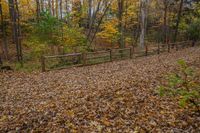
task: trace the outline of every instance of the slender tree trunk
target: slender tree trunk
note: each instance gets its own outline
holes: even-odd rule
[[[83,25],[83,20],[81,16],[82,16],[83,12],[83,6],[81,0],[79,2],[79,7],[78,11],[80,15],[79,23],[79,27],[82,27]]]
[[[52,9],[51,0],[48,0],[48,8],[51,15],[52,15]]]
[[[140,11],[137,11],[137,19],[138,23],[136,27],[136,30],[133,29],[132,38],[132,46],[134,46],[132,47],[137,46],[138,40],[140,36],[140,20],[141,22],[140,15]],[[138,6],[138,10],[140,8],[140,4],[137,5],[136,3],[135,5],[137,8]]]
[[[60,18],[62,21],[63,17],[63,6],[62,8],[63,4],[63,0],[60,0]]]
[[[38,0],[36,0],[36,8],[37,18],[37,22],[39,22],[40,12],[40,1]]]
[[[62,12],[63,8],[63,2],[64,1],[60,0],[60,18],[63,23],[63,10]],[[61,25],[62,39],[62,41],[64,37],[64,33],[62,32],[64,32],[63,25]]]
[[[54,0],[52,0],[52,15],[55,16],[55,5]]]
[[[175,29],[174,42],[178,41],[177,40],[178,31],[181,18],[182,14],[181,16],[182,12],[182,10],[184,2],[184,0],[181,0],[180,3],[179,9],[177,17],[176,25]]]
[[[120,48],[124,48],[125,47],[124,42],[124,32],[123,19],[124,5],[124,0],[118,0],[118,15],[119,27],[118,25],[119,28],[120,36],[119,40]]]
[[[17,26],[17,41],[19,48],[19,52],[20,62],[24,61],[23,60],[22,48],[21,39],[22,39],[21,32],[20,20],[20,16],[18,4],[18,0],[15,0],[16,12]]]
[[[167,32],[168,34],[167,29],[167,14],[168,6],[166,0],[164,2],[164,41],[167,45],[168,40],[167,37]]]
[[[92,25],[91,26],[92,20],[92,0],[88,0],[88,28],[90,29]]]
[[[66,13],[65,11],[66,15],[68,16],[68,12],[69,14],[68,9],[69,11],[68,6],[68,0],[65,0],[65,7]],[[67,23],[69,23],[69,22],[68,18],[69,19],[67,16],[66,20]]]
[[[105,7],[106,5],[106,7],[99,21],[98,20],[98,24],[97,27],[96,27],[91,39],[91,41],[89,38],[90,43],[89,46],[90,48],[93,42],[100,27],[102,23],[103,19],[105,16],[108,10],[112,3],[113,2],[106,2]]]
[[[55,0],[56,9],[55,7],[56,12],[56,16],[58,19],[59,16],[58,11],[58,7],[59,5],[58,0]]]
[[[13,36],[14,42],[16,46],[17,55],[17,59],[20,63],[22,60],[22,51],[21,44],[20,33],[21,35],[19,20],[19,14],[18,5],[18,1],[16,0],[10,0],[8,1],[9,3],[10,12],[12,25],[13,32]]]
[[[146,30],[147,16],[147,8],[148,0],[141,0],[140,2],[141,16],[141,22],[140,29],[141,27],[140,40],[140,47],[143,49],[145,45],[145,34]]]
[[[42,0],[40,0],[40,12],[44,12],[44,1]]]
[[[124,10],[125,14],[125,18],[124,22],[125,20],[124,25],[124,33],[128,33],[128,20],[127,22],[128,14],[128,9],[129,5],[128,7],[129,3],[128,0],[125,0],[125,9]],[[124,34],[123,40],[125,46],[126,44],[126,36]]]
[[[8,3],[9,7],[9,11],[10,17],[12,28],[12,43],[15,43],[15,29],[14,26],[15,28],[14,23],[13,21],[15,20],[13,20],[14,16],[14,4],[13,0],[9,0]]]
[[[87,38],[88,39],[90,39],[90,37],[92,30],[93,27],[98,13],[100,9],[100,3],[103,1],[99,1],[97,7],[96,12],[95,10],[95,14],[94,12],[93,14],[90,21],[91,21],[90,24],[88,31]]]
[[[4,56],[7,61],[8,59],[8,45],[7,41],[6,30],[3,16],[3,12],[1,2],[1,0],[0,1],[0,10],[1,24],[1,28],[3,37],[2,41],[3,39],[2,51]]]

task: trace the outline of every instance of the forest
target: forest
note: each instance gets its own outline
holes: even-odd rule
[[[17,70],[22,68],[30,70],[28,71],[37,70],[40,66],[39,61],[42,55],[58,55],[82,52],[90,52],[102,50],[108,50],[114,48],[124,48],[131,47],[138,48],[141,50],[145,49],[145,46],[154,46],[159,43],[166,44],[174,42],[186,41],[191,40],[196,42],[199,38],[199,25],[200,5],[197,0],[35,0],[1,0],[0,10],[1,18],[1,58],[2,62],[9,63]]]
[[[116,132],[123,133],[170,132],[174,133],[191,132],[200,132],[200,11],[200,0],[0,0],[0,121],[0,132],[87,132]]]

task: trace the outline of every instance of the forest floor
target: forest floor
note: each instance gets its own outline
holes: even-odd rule
[[[200,117],[193,113],[188,109],[180,108],[176,100],[171,98],[161,97],[156,93],[156,89],[165,74],[176,69],[178,59],[185,59],[188,63],[200,68],[200,48],[196,47],[182,50],[174,53],[168,53],[130,60],[120,61],[85,67],[54,71],[43,73],[25,73],[21,72],[7,73],[0,74],[0,132],[5,132],[9,131],[14,132],[27,132],[31,131],[36,132],[54,132],[83,132],[87,133],[92,132],[131,132],[135,133],[140,132],[192,132],[196,133],[200,131]]]

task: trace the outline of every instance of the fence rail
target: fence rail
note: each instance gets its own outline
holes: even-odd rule
[[[133,47],[121,49],[113,49],[105,51],[101,51],[82,53],[75,53],[63,55],[46,56],[42,56],[41,59],[41,64],[43,73],[44,72],[48,70],[55,69],[61,69],[71,67],[84,66],[109,62],[113,61],[118,60],[141,57],[142,56],[146,56],[155,54],[159,54],[165,52],[171,52],[171,50],[176,50],[177,52],[180,48],[181,49],[185,48],[190,47],[195,45],[190,41],[186,41],[188,42],[181,42],[165,44],[158,44],[156,45],[158,46],[154,47],[145,46],[144,50],[134,51],[134,49]]]

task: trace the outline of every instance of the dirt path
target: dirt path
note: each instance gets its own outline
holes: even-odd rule
[[[160,98],[155,92],[156,87],[159,83],[159,80],[165,72],[175,70],[177,59],[184,59],[189,63],[199,64],[200,60],[200,48],[190,48],[171,54],[167,53],[159,56],[157,55],[135,60],[128,60],[80,68],[75,68],[58,71],[53,71],[45,73],[34,73],[30,74],[24,73],[0,74],[0,132],[13,131],[25,132],[30,131],[39,132],[37,131],[73,132],[132,132],[136,131],[143,132],[196,132],[200,131],[200,118],[189,113],[178,106],[178,104],[167,98]]]

